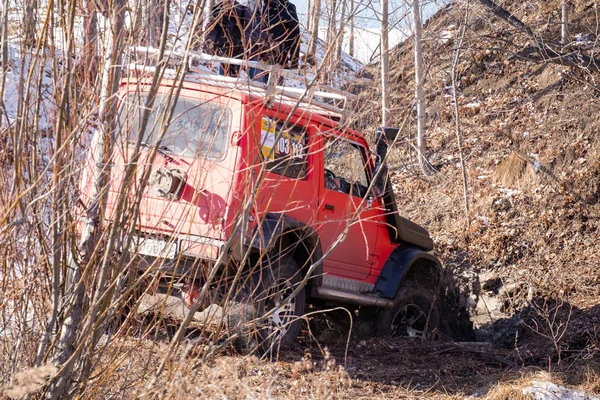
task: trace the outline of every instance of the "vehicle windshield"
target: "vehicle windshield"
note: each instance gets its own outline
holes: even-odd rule
[[[154,146],[160,139],[159,151],[182,157],[196,157],[216,160],[222,158],[226,152],[232,116],[232,111],[227,107],[217,103],[188,98],[180,97],[173,108],[172,103],[173,96],[158,94],[155,99],[153,109],[149,116],[148,123],[142,138],[142,146]],[[123,137],[130,143],[134,143],[138,140],[139,128],[139,123],[143,115],[144,106],[147,100],[147,96],[133,93],[124,98],[121,109],[119,123],[119,129]],[[166,126],[171,110],[173,110],[171,122]]]

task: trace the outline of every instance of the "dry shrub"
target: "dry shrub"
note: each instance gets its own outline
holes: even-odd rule
[[[57,369],[54,365],[46,365],[36,368],[31,368],[16,374],[15,373],[13,384],[2,393],[9,398],[20,398],[20,397],[33,394],[40,390],[48,381],[48,379],[56,373]]]
[[[600,394],[600,372],[594,369],[588,367],[583,374],[583,381],[581,387],[589,393]]]
[[[497,385],[490,391],[486,397],[487,400],[534,400],[533,396],[529,394],[524,394],[523,391],[524,387],[519,385],[502,383]]]
[[[509,157],[498,165],[492,176],[494,183],[507,188],[528,189],[535,187],[538,183],[538,181],[535,168],[532,161],[517,152],[513,152]]]
[[[500,382],[490,389],[486,397],[486,400],[534,400],[534,396],[529,393],[526,393],[526,388],[530,386],[533,380],[551,381],[552,380],[550,375],[546,373],[538,373],[540,374],[528,375],[512,381]]]
[[[350,379],[342,367],[338,365],[326,350],[322,361],[314,361],[308,353],[299,361],[294,364],[261,360],[256,357],[224,356],[216,357],[214,361],[201,363],[196,369],[188,368],[183,364],[171,371],[171,378],[161,377],[161,382],[152,390],[138,392],[135,397],[148,398],[173,398],[177,397],[205,399],[221,398],[236,399],[250,398],[254,399],[271,398],[325,399],[341,395],[349,385]]]

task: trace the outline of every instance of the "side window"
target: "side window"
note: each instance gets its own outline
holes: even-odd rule
[[[306,129],[298,126],[285,126],[283,122],[264,116],[261,121],[261,157],[267,168],[270,172],[289,177],[300,179],[305,179],[308,169],[307,162],[307,148],[308,146]]]
[[[325,173],[325,177],[324,182],[327,189],[344,192],[355,196],[362,197],[366,195],[368,184],[367,172],[365,167],[363,155],[364,149],[359,145],[339,137],[331,136],[326,137],[324,161]]]

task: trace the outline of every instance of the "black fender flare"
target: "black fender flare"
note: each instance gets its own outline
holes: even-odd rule
[[[414,267],[417,262],[425,260],[430,261],[435,267],[435,272],[442,278],[442,268],[441,263],[437,257],[426,251],[413,247],[399,246],[394,249],[389,257],[386,261],[377,280],[374,288],[374,292],[387,299],[394,299],[398,289],[409,270]]]
[[[314,264],[319,263],[312,272],[311,284],[319,286],[322,282],[323,270],[322,262],[318,263],[322,256],[322,249],[318,234],[310,226],[287,215],[280,213],[266,213],[254,229],[251,236],[252,240],[246,245],[251,249],[260,252],[268,252],[274,249],[278,245],[279,239],[287,235],[291,235],[295,236],[296,242],[305,244],[302,246],[298,246],[294,252],[294,256],[298,251],[307,261],[303,264],[297,260],[304,272]]]

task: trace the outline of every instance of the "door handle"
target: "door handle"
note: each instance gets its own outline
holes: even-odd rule
[[[334,211],[335,209],[334,205],[329,204],[325,204],[325,206],[324,206],[326,210]]]

